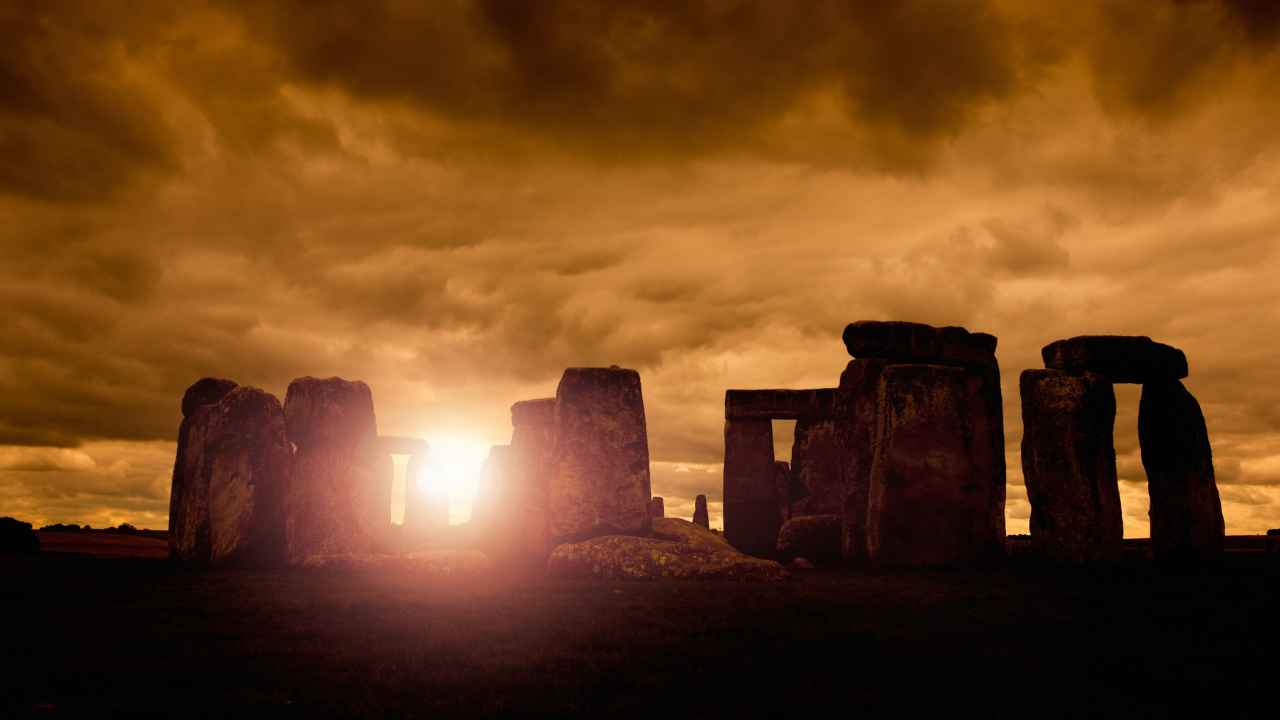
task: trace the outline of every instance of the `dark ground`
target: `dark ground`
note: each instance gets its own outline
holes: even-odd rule
[[[806,573],[777,585],[685,582],[566,583],[508,574],[486,580],[432,578],[391,573],[180,571],[163,561],[64,557],[0,560],[6,630],[0,657],[0,716],[318,716],[400,717],[526,711],[723,717],[835,710],[840,717],[913,716],[920,710],[1037,718],[1076,715],[1167,716],[1206,710],[1210,716],[1277,717],[1280,706],[1280,557],[1252,553],[1229,556],[1222,568],[1195,572],[1162,571],[1136,558],[1108,571],[1053,571],[1020,563],[990,572]]]

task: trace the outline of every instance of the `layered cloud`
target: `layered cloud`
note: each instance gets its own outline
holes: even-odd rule
[[[830,387],[847,360],[838,334],[848,320],[882,318],[964,325],[1000,336],[1009,454],[1011,531],[1024,530],[1028,510],[1019,470],[1018,371],[1039,365],[1040,346],[1085,331],[1148,334],[1188,351],[1193,389],[1208,418],[1230,532],[1280,526],[1280,375],[1275,366],[1280,236],[1280,131],[1274,128],[1280,18],[1265,2],[903,3],[881,10],[868,3],[438,3],[210,3],[180,12],[165,4],[21,3],[1,11],[0,161],[0,458],[1,512],[49,522],[108,517],[159,526],[182,389],[202,375],[222,375],[281,394],[291,378],[309,374],[365,378],[373,387],[383,432],[464,435],[504,443],[512,401],[550,395],[564,366],[621,364],[642,371],[656,482],[671,514],[687,514],[698,491],[719,502],[723,391],[729,387]],[[1136,389],[1121,389],[1117,436],[1128,531],[1145,532],[1144,478],[1136,454]]]

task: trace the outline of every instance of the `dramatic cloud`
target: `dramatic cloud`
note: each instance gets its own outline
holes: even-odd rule
[[[1275,363],[1280,235],[1280,96],[1270,90],[1280,68],[1280,14],[1267,2],[1085,2],[742,3],[465,2],[430,3],[214,2],[183,10],[164,3],[15,3],[0,13],[0,304],[0,513],[47,521],[163,523],[181,391],[200,375],[221,375],[280,394],[300,374],[357,376],[372,384],[384,433],[465,435],[505,443],[512,401],[551,395],[564,366],[622,364],[642,372],[656,484],[671,514],[689,515],[694,494],[707,493],[718,522],[724,389],[731,387],[831,387],[847,360],[838,334],[848,320],[891,317],[995,332],[1005,379],[1010,531],[1025,531],[1029,511],[1020,475],[1017,373],[1040,365],[1039,348],[1052,339],[1088,332],[1145,333],[1185,349],[1209,424],[1230,532],[1253,532],[1280,525],[1280,371]],[[1128,533],[1146,532],[1145,480],[1136,447],[1137,388],[1120,388],[1117,442]]]

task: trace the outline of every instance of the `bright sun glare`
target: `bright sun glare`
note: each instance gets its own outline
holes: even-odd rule
[[[478,488],[480,472],[489,451],[489,444],[475,439],[462,436],[445,435],[426,438],[429,448],[427,465],[425,474],[415,479],[421,491],[430,495],[446,494],[448,498],[450,524],[463,523],[470,518],[472,504]]]

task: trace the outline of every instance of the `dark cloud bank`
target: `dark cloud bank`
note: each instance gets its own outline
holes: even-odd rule
[[[15,3],[0,11],[0,302],[0,515],[162,525],[180,392],[195,378],[214,373],[281,393],[292,376],[340,374],[370,381],[385,432],[464,433],[503,442],[510,402],[550,393],[563,366],[619,363],[643,372],[658,491],[682,514],[697,491],[719,498],[722,394],[725,387],[830,386],[845,362],[838,331],[853,318],[893,318],[966,325],[1000,335],[1009,442],[1011,528],[1026,520],[1019,472],[1016,378],[1049,339],[1086,332],[1147,333],[1187,349],[1213,437],[1231,532],[1280,526],[1280,372],[1275,371],[1280,167],[1271,80],[1279,69],[1280,16],[1272,2],[1239,2],[573,3],[222,3]],[[1129,531],[1145,531],[1145,490],[1136,452],[1136,397],[1123,392],[1117,431]]]

